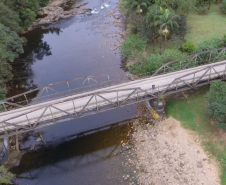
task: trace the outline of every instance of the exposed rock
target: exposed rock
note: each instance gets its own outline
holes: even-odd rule
[[[41,8],[38,13],[38,17],[42,17],[37,19],[36,19],[32,26],[26,31],[29,31],[42,25],[50,24],[58,21],[61,19],[67,18],[78,14],[82,14],[87,13],[92,11],[92,9],[85,8],[81,8],[81,7],[86,5],[87,3],[86,2],[79,5],[77,5],[71,8],[71,10],[66,11],[61,7],[60,6],[70,0],[66,0],[68,1],[62,0],[61,1],[57,0],[59,1],[54,2],[56,1],[51,2],[45,7]]]

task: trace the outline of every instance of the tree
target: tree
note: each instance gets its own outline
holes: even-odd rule
[[[154,6],[149,7],[145,17],[145,21],[148,28],[149,28],[153,35],[153,39],[158,36],[155,34],[157,33],[157,29],[156,28],[155,23],[160,12],[160,7],[159,7],[155,5],[152,5]]]
[[[164,8],[168,9],[172,9],[176,11],[176,10],[180,10],[186,13],[190,11],[188,10],[194,9],[194,5],[192,0],[155,0],[155,4]]]
[[[149,6],[153,4],[154,2],[150,0],[132,0],[131,5],[131,10],[135,10],[137,13],[146,13],[147,10]]]
[[[221,81],[218,81],[211,84],[210,89],[206,96],[206,100],[210,103],[209,104],[207,108],[207,113],[211,118],[215,118],[217,121],[216,126],[226,129],[226,83]]]
[[[160,16],[159,14],[156,18],[156,23],[155,21],[154,26],[158,26],[160,30],[160,33],[165,36],[165,41],[170,31],[169,28],[173,30],[175,28],[179,27],[178,23],[177,23],[176,19],[180,19],[180,15],[179,17],[173,10],[166,9],[162,9],[160,12]]]
[[[226,0],[222,0],[220,7],[221,11],[225,14],[226,14]]]
[[[1,23],[7,27],[9,27],[11,30],[17,32],[15,33],[20,33],[22,31],[22,27],[20,25],[21,21],[17,13],[14,11],[10,9],[2,3],[0,3],[0,23]]]
[[[20,13],[20,17],[22,22],[23,22],[23,26],[25,27],[29,27],[33,22],[35,20],[36,16],[35,12],[28,8],[23,8]]]
[[[0,23],[0,39],[1,37],[0,44],[0,62],[4,61],[8,61],[13,62],[14,59],[19,56],[20,53],[23,53],[23,42],[24,42],[22,38],[20,38],[16,32],[12,31],[7,27]]]

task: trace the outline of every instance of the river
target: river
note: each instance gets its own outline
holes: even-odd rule
[[[56,185],[67,184],[129,184],[129,181],[123,180],[123,173],[128,170],[122,164],[126,155],[130,149],[125,152],[121,146],[122,141],[128,143],[131,137],[127,134],[134,131],[129,124],[129,120],[137,116],[137,112],[135,106],[130,106],[126,108],[122,108],[66,122],[35,131],[35,133],[30,133],[21,143],[20,148],[23,153],[23,155],[19,165],[12,168],[11,171],[16,174],[15,184],[27,184],[31,185],[36,184],[47,185],[52,184]],[[40,86],[68,79],[90,75],[116,73],[125,73],[121,67],[121,60],[119,49],[120,41],[121,37],[119,33],[124,29],[118,25],[119,20],[114,18],[120,15],[117,9],[118,0],[98,0],[94,1],[88,0],[88,4],[84,7],[93,9],[93,15],[77,15],[48,26],[44,28],[31,31],[24,35],[27,40],[24,53],[14,62],[13,67],[14,79],[7,83],[9,91],[8,96],[12,96]],[[115,124],[115,126],[88,133],[80,137],[76,135],[82,132],[111,124]],[[34,137],[37,132],[42,133],[47,145],[46,147],[41,141]],[[77,1],[74,3],[81,3],[81,1]]]

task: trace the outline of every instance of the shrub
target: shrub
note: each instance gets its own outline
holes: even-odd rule
[[[198,47],[196,51],[197,52],[207,51],[210,50],[223,47],[223,44],[221,39],[217,38],[211,38],[211,39],[200,43],[198,46]]]
[[[187,56],[179,51],[180,50],[175,49],[171,49],[169,50],[165,50],[163,54],[162,55],[158,54],[153,54],[151,55],[149,60],[132,66],[129,69],[129,71],[133,74],[140,74],[150,72],[154,72],[158,69],[164,64],[168,62],[173,61],[184,57]]]
[[[182,49],[184,52],[191,53],[195,51],[195,44],[194,46],[193,42],[190,41],[186,42],[184,45],[183,43]]]
[[[43,7],[47,5],[49,1],[50,0],[40,0],[39,4],[40,4],[41,7]]]
[[[122,44],[121,48],[121,52],[122,56],[128,58],[128,59],[132,59],[136,57],[137,55],[143,51],[147,42],[147,39],[142,37],[138,35],[133,34],[131,35],[130,35],[128,39],[125,40]]]
[[[216,83],[211,84],[210,89],[206,96],[206,100],[210,103],[209,104],[207,108],[207,113],[211,118],[215,118],[217,121],[216,126],[220,127],[221,128],[226,128],[226,89],[226,83],[221,81],[214,82]]]
[[[14,178],[14,174],[12,174],[12,173],[7,171],[4,166],[0,166],[0,184],[7,184],[11,183],[12,179]]]
[[[186,29],[187,20],[186,16],[184,14],[180,14],[180,19],[177,20],[177,22],[179,27],[177,28],[174,29],[176,30],[171,30],[172,34],[174,33],[184,39],[184,38],[186,34],[187,28]]]
[[[220,7],[221,11],[225,14],[226,14],[226,0],[222,0]]]
[[[195,0],[194,5],[197,12],[201,14],[205,14],[208,13],[208,1],[202,0]]]

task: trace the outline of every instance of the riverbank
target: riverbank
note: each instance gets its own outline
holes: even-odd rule
[[[226,136],[225,138],[226,131],[222,129],[218,128],[214,125],[214,121],[209,118],[206,113],[208,104],[205,97],[209,89],[208,85],[195,91],[189,91],[193,93],[186,93],[187,100],[182,97],[172,98],[174,97],[169,98],[166,104],[166,110],[167,116],[171,116],[180,121],[184,128],[191,130],[196,133],[197,136],[204,149],[210,153],[213,159],[217,160],[220,166],[220,170],[221,184],[226,184],[226,172],[225,174],[226,168],[225,162],[226,156]]]
[[[144,125],[139,122],[134,122],[135,131],[132,135],[134,146],[134,154],[137,158],[134,162],[136,169],[136,176],[139,184],[149,185],[152,184],[201,184],[218,185],[220,182],[217,163],[206,154],[200,145],[199,141],[195,137],[194,133],[191,132],[182,128],[180,122],[171,117],[155,125],[148,124]]]
[[[88,4],[88,2],[81,3],[77,5],[74,5],[74,1],[72,0],[51,0],[45,7],[41,8],[38,12],[37,18],[32,25],[26,30],[29,31],[30,31],[34,29],[43,25],[46,25],[51,24],[60,20],[63,19],[76,15],[80,14],[89,13],[91,14],[92,9],[88,8],[81,8],[84,6]]]

